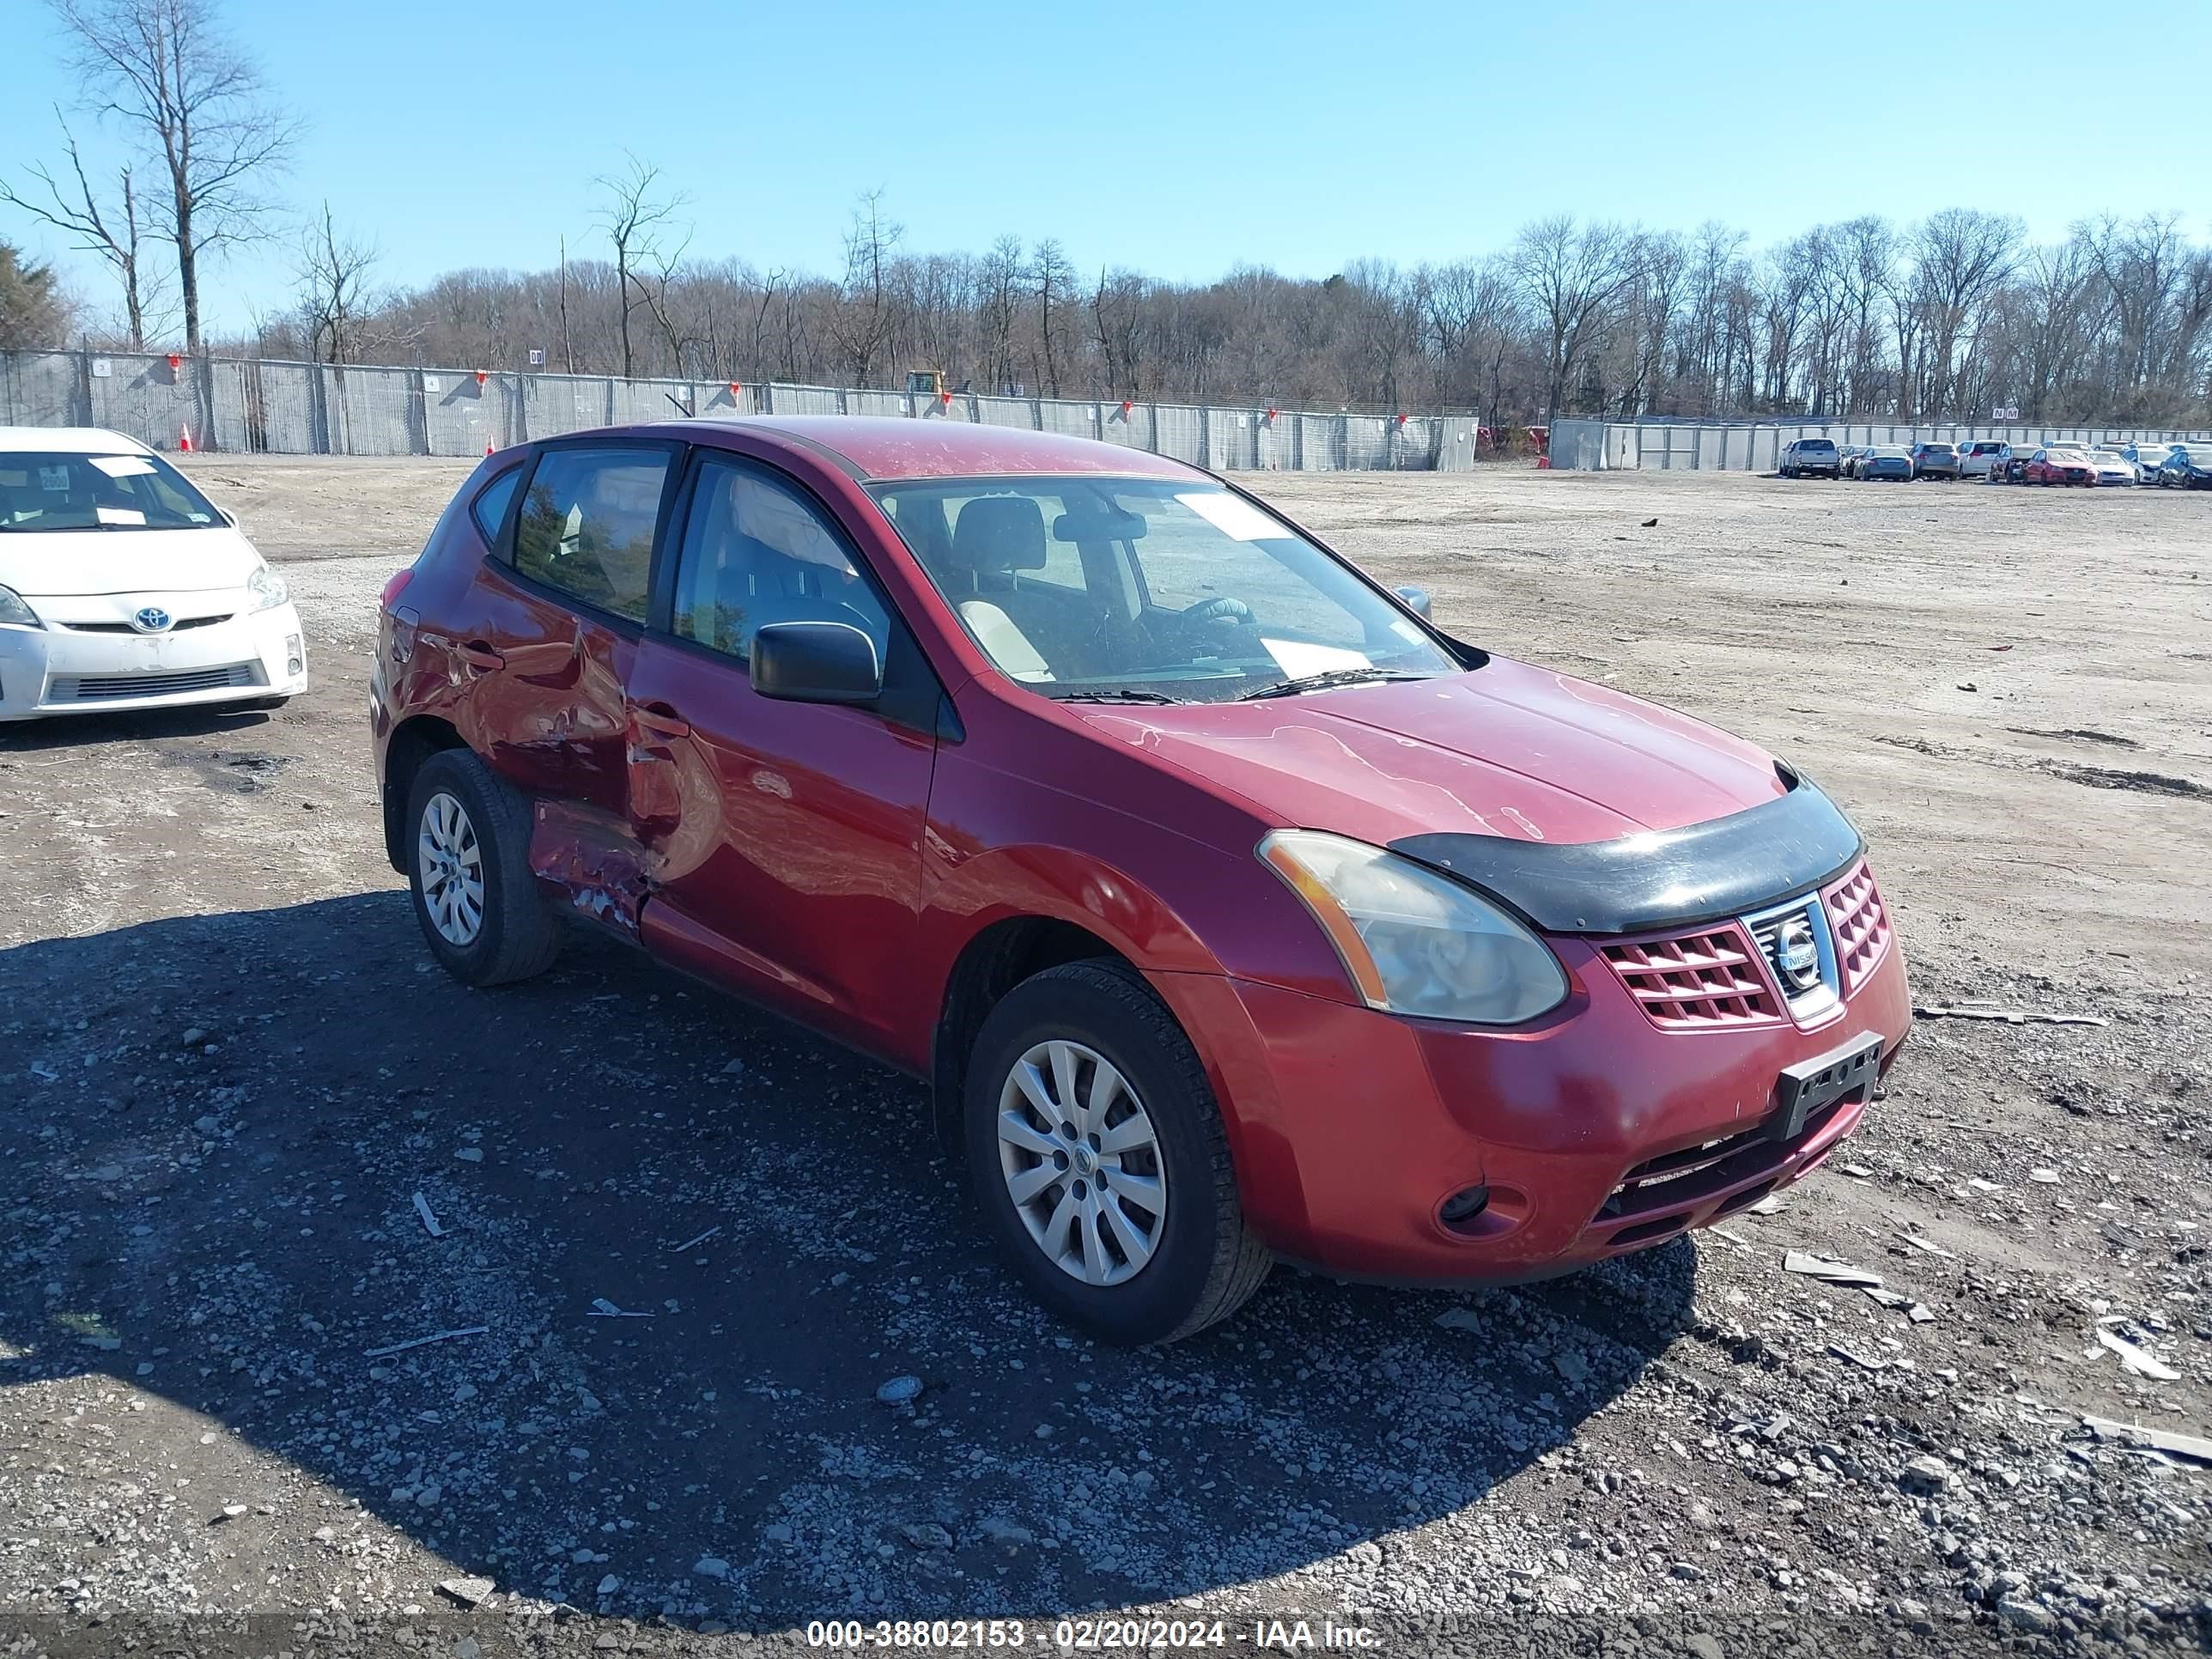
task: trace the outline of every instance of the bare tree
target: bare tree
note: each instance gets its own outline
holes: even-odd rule
[[[1012,395],[1017,382],[1014,328],[1022,301],[1018,290],[1025,253],[1020,238],[1002,234],[983,258],[981,275],[983,290],[980,305],[981,343],[987,382],[1001,394]]]
[[[890,263],[904,228],[885,218],[881,209],[884,192],[880,188],[862,193],[854,210],[844,241],[845,271],[839,304],[832,313],[831,331],[848,364],[854,386],[869,385],[878,356],[891,334],[896,321],[890,305]]]
[[[2013,273],[2023,231],[2017,220],[1972,209],[1944,209],[1930,216],[1914,234],[1914,276],[1928,333],[1930,362],[1925,404],[1935,414],[1950,413],[1954,358],[1961,333],[1967,330],[1975,313]]]
[[[296,301],[307,332],[310,351],[320,361],[338,366],[356,360],[356,329],[373,303],[368,291],[368,275],[381,254],[375,243],[337,231],[328,200],[303,238],[294,268],[299,282]]]
[[[285,167],[299,137],[299,125],[270,100],[257,65],[223,37],[210,0],[52,0],[70,44],[73,68],[89,101],[159,162],[167,187],[154,214],[158,233],[174,246],[187,350],[198,356],[202,349],[201,264],[226,247],[264,236],[275,205],[260,192],[268,178]]]
[[[1066,292],[1073,278],[1073,271],[1057,239],[1046,238],[1036,244],[1028,275],[1035,286],[1038,311],[1038,332],[1042,353],[1041,386],[1047,396],[1058,397],[1060,379],[1054,350],[1054,307],[1057,303],[1064,310]]]
[[[44,201],[27,197],[5,179],[0,179],[0,202],[15,206],[76,238],[75,247],[95,254],[114,271],[124,295],[126,344],[133,350],[143,349],[147,333],[148,279],[141,266],[142,225],[131,165],[118,168],[113,206],[105,207],[87,175],[76,139],[57,109],[72,182],[67,191],[42,163],[27,164],[24,173],[43,190]]]
[[[662,192],[659,169],[626,150],[627,169],[622,173],[601,176],[593,182],[605,194],[599,222],[615,252],[623,379],[635,379],[635,361],[631,327],[632,314],[640,300],[633,296],[633,287],[641,288],[635,276],[635,264],[655,253],[660,232],[690,198],[682,192]]]
[[[1532,222],[1519,233],[1512,253],[1512,266],[1544,333],[1547,360],[1546,423],[1554,422],[1568,385],[1586,349],[1602,331],[1613,301],[1637,279],[1638,267],[1633,238],[1616,225],[1594,223],[1583,228],[1569,215]]]

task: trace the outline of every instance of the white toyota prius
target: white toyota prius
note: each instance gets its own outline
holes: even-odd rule
[[[166,459],[125,435],[99,429],[0,427],[0,722],[91,711],[240,702],[273,707],[307,687],[303,630],[283,578],[266,564],[228,514],[212,504]]]

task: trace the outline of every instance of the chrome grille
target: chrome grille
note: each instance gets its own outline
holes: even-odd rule
[[[1801,1018],[1838,1000],[1840,988],[1836,954],[1825,905],[1815,895],[1745,919],[1753,940],[1794,1015]]]
[[[95,623],[60,623],[53,625],[60,629],[71,632],[149,637],[141,630],[128,622],[99,622]],[[233,620],[232,612],[221,615],[182,618],[174,621],[165,633],[174,633],[210,626]]]

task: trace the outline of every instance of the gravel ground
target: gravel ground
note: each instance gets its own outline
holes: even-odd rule
[[[1702,475],[1280,477],[1263,491],[1384,575],[1428,585],[1444,623],[1480,642],[1682,706],[1777,748],[1844,801],[1869,836],[1925,1009],[1972,1002],[2097,1024],[1924,1018],[1860,1138],[1771,1211],[1565,1281],[1462,1295],[1349,1287],[1282,1270],[1237,1320],[1164,1352],[1101,1349],[1042,1318],[985,1250],[910,1083],[590,939],[528,986],[471,994],[432,969],[376,834],[361,699],[377,586],[416,545],[467,465],[205,459],[196,470],[288,570],[309,628],[316,688],[277,715],[118,716],[0,732],[0,1650],[433,1653],[708,1652],[827,1618],[1015,1620],[1042,1646],[1060,1617],[1140,1609],[1243,1650],[1349,1626],[1388,1651],[1722,1653],[2197,1650],[2212,1640],[2212,1468],[2110,1425],[2212,1434],[2212,1096],[2205,1000],[2212,960],[2212,611],[2205,497],[1808,483]],[[1784,1270],[1794,1249],[1878,1274],[1881,1295]],[[921,1380],[911,1405],[878,1404],[880,1382]]]

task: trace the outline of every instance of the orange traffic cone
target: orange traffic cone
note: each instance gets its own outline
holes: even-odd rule
[[[180,427],[179,451],[183,453],[192,453],[194,447],[191,433],[188,426]]]

